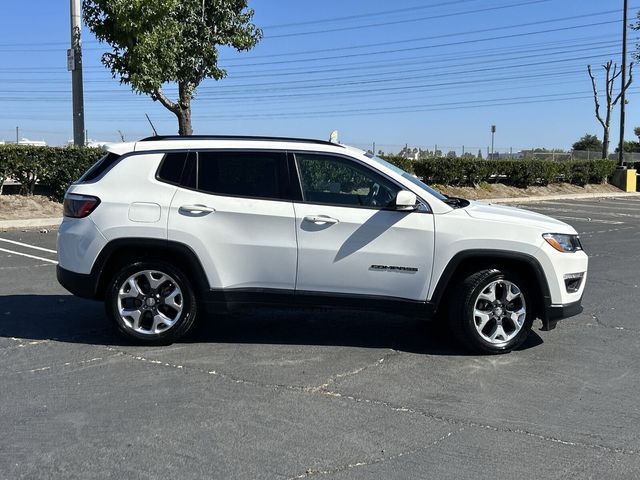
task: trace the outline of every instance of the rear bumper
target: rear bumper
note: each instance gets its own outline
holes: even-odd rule
[[[97,299],[96,290],[97,292],[97,279],[91,274],[82,274],[70,271],[63,268],[58,265],[56,272],[58,282],[66,289],[73,294],[82,298]]]
[[[583,309],[582,303],[582,298],[575,302],[562,305],[546,305],[543,319],[543,330],[553,330],[559,321],[563,319],[572,317],[582,313]]]

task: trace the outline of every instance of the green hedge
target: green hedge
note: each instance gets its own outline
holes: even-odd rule
[[[27,195],[33,194],[36,183],[40,183],[49,187],[52,197],[58,200],[62,199],[66,190],[71,183],[77,179],[98,159],[104,154],[103,149],[80,147],[49,147],[22,145],[0,145],[0,187],[5,178],[12,178],[21,184],[21,193]]]
[[[434,158],[415,161],[397,156],[386,156],[386,160],[424,179],[426,183],[462,186],[478,186],[481,182],[498,183],[522,187],[562,182],[583,185],[590,183],[604,183],[615,168],[616,162],[612,160],[587,160],[559,161],[530,159],[516,160],[481,160],[465,158]],[[53,198],[60,200],[71,183],[78,178],[104,153],[101,149],[80,147],[46,147],[19,145],[0,145],[0,194],[3,180],[8,177],[14,179],[22,185],[21,193],[29,195],[33,194],[36,183],[48,186]]]
[[[605,183],[616,167],[616,162],[611,160],[582,160],[564,161],[540,160],[482,160],[458,158],[437,158],[417,161],[412,162],[412,171],[427,183],[460,186],[478,186],[481,182],[496,183],[501,183],[523,188],[530,186],[545,186],[551,183],[565,182],[583,186],[588,183]]]

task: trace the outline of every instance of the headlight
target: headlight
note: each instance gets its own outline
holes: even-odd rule
[[[559,234],[548,233],[543,235],[543,237],[547,243],[551,245],[555,249],[562,253],[573,252],[583,250],[581,243],[579,239],[578,235]]]

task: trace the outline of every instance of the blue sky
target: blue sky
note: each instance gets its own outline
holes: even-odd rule
[[[221,81],[206,80],[193,103],[195,133],[284,135],[326,138],[333,129],[339,130],[341,142],[363,147],[373,144],[386,151],[398,151],[405,143],[430,149],[484,151],[490,142],[490,124],[497,124],[496,147],[501,150],[517,150],[534,147],[567,148],[586,132],[603,135],[595,119],[586,64],[598,66],[609,59],[620,60],[622,0],[405,0],[394,2],[378,0],[337,1],[249,0],[256,12],[254,22],[264,28],[265,38],[249,53],[222,52],[221,65],[227,68],[229,77]],[[20,126],[21,136],[61,145],[72,136],[70,75],[66,70],[66,52],[69,40],[69,1],[33,0],[27,3],[5,2],[0,22],[0,139],[15,139],[15,126]],[[133,94],[127,86],[121,86],[99,62],[104,49],[85,28],[83,35],[85,76],[86,127],[92,140],[117,141],[121,130],[128,141],[151,134],[144,113],[148,113],[161,133],[177,133],[176,117],[148,98]],[[639,86],[632,85],[628,104],[627,137],[633,139],[633,127],[640,126]],[[630,1],[630,18],[635,17],[640,1]],[[635,51],[635,32],[630,32],[630,51]],[[612,128],[617,129],[617,108]]]

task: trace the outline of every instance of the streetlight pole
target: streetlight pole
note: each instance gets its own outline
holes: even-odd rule
[[[491,150],[490,159],[493,159],[494,155],[494,141],[496,130],[496,125],[492,125],[491,128],[492,137],[491,142]]]
[[[77,146],[84,146],[85,142],[83,86],[82,61],[81,38],[81,26],[80,17],[81,13],[80,0],[70,0],[71,45],[71,47],[67,52],[67,69],[72,72],[72,93],[73,115],[73,132],[74,144]]]
[[[619,157],[619,167],[624,167],[624,142],[625,120],[625,102],[626,104],[625,94],[627,62],[627,33],[628,11],[628,0],[624,0],[623,27],[622,63],[621,85],[620,126]]]

